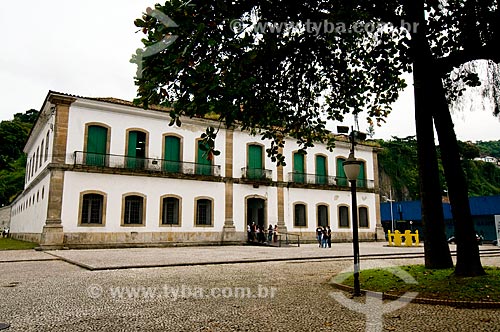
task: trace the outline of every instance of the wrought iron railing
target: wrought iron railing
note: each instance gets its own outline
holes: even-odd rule
[[[271,170],[256,168],[250,168],[244,167],[241,169],[242,173],[242,178],[252,180],[272,180],[272,172]]]
[[[289,172],[288,175],[288,180],[289,182],[306,184],[327,185],[336,185],[335,179],[337,179],[333,176],[330,176],[311,174],[293,172]]]
[[[374,189],[374,180],[364,179],[357,179],[356,182],[356,187],[359,188]],[[337,186],[344,187],[348,187],[349,185],[349,181],[347,178],[343,177],[336,177],[336,180]]]
[[[92,153],[80,151],[74,151],[73,158],[74,165],[80,165],[107,168],[115,168],[133,170],[143,170],[182,174],[216,176],[220,176],[221,173],[219,165],[211,165],[187,162],[179,161],[172,161],[155,158],[145,158],[133,157],[122,155],[106,154]]]
[[[322,175],[301,173],[293,172],[288,172],[288,181],[292,183],[304,184],[325,185],[329,185],[343,187],[349,187],[349,182],[347,178],[343,177],[328,176]],[[374,181],[365,179],[358,179],[356,184],[358,188],[365,188],[374,189]]]

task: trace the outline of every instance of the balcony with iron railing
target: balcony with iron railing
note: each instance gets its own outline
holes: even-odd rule
[[[242,171],[242,176],[241,174],[242,179],[248,180],[259,181],[271,181],[272,179],[272,172],[271,170],[256,168],[250,168],[244,167],[240,170]]]
[[[73,161],[75,166],[85,166],[97,168],[108,168],[129,170],[136,171],[152,171],[175,174],[212,176],[219,177],[221,173],[221,169],[219,165],[211,165],[187,162],[179,161],[172,161],[155,158],[145,158],[133,157],[122,155],[91,153],[76,150],[73,154]]]
[[[349,182],[347,178],[343,177],[339,177],[322,175],[301,173],[293,172],[288,172],[288,182],[298,184],[319,185],[326,186],[349,187]],[[357,179],[357,187],[359,188],[374,189],[374,181],[365,179]]]

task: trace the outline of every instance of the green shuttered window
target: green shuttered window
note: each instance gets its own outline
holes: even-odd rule
[[[248,155],[248,163],[247,167],[248,171],[247,177],[251,179],[259,179],[263,177],[263,160],[262,155],[263,153],[262,146],[258,145],[249,145],[248,150],[249,148]]]
[[[104,127],[96,125],[92,125],[88,127],[87,138],[86,165],[95,166],[105,166],[106,157],[108,129]],[[48,140],[47,143],[48,146]]]
[[[166,136],[165,139],[164,157],[163,168],[166,171],[176,173],[180,172],[180,138],[173,136]]]

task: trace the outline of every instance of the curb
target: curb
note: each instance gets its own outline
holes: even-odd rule
[[[446,300],[436,299],[432,299],[419,297],[413,298],[409,298],[386,293],[382,293],[382,299],[387,300],[393,300],[404,299],[410,302],[418,304],[438,305],[449,306],[458,308],[469,309],[500,309],[500,302],[492,302],[470,301]],[[353,287],[341,284],[330,282],[329,284],[335,288],[344,291],[353,293]],[[361,290],[361,294],[366,294],[369,290]]]

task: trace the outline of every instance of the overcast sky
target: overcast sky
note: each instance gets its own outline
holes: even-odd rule
[[[136,33],[137,29],[132,22],[147,8],[154,5],[155,1],[141,0],[47,0],[43,1],[27,0],[21,2],[2,0],[0,4],[0,95],[1,99],[0,120],[12,119],[14,113],[23,112],[31,108],[40,109],[48,90],[53,90],[77,95],[95,97],[112,97],[131,100],[136,96],[136,89],[133,82],[136,66],[128,61],[136,49],[142,47],[140,41],[143,33]],[[500,121],[491,115],[491,110],[477,111],[454,114],[455,128],[460,140],[493,140],[500,139]],[[376,138],[404,137],[415,134],[413,104],[413,94],[410,81],[408,90],[403,92],[399,101],[394,105],[394,109],[383,126],[376,129]],[[360,118],[360,129],[364,130],[367,126],[363,118]]]

